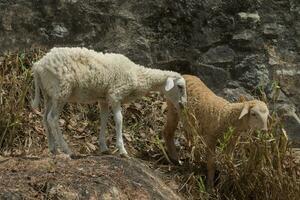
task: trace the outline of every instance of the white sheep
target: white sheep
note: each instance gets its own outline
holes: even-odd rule
[[[56,143],[61,148],[62,152],[71,155],[72,153],[62,135],[58,123],[59,117],[64,105],[68,102],[81,103],[87,103],[100,102],[101,110],[101,122],[99,138],[100,151],[103,153],[108,153],[108,148],[106,144],[105,137],[106,127],[109,114],[109,104],[112,107],[116,129],[116,145],[119,151],[120,155],[127,156],[122,137],[122,122],[121,103],[127,102],[151,91],[160,91],[178,108],[182,106],[186,103],[186,96],[185,81],[179,73],[147,68],[134,63],[126,57],[120,54],[109,53],[103,54],[84,48],[54,48],[42,58],[34,64],[33,69],[35,85],[35,98],[32,104],[32,108],[37,108],[40,101],[40,91],[42,91],[45,106],[43,121],[48,140],[50,152],[56,155],[57,151]]]
[[[269,114],[269,110],[264,102],[257,100],[247,101],[240,103],[230,103],[224,99],[214,94],[198,77],[189,75],[182,75],[186,81],[186,87],[188,99],[186,107],[187,110],[186,115],[181,116],[187,139],[192,140],[194,134],[196,133],[203,137],[205,143],[207,148],[207,168],[208,172],[207,177],[207,184],[209,188],[213,188],[213,181],[215,170],[214,162],[215,154],[215,150],[217,142],[230,127],[234,128],[235,132],[238,134],[243,131],[250,129],[256,129],[267,130],[267,119]],[[180,115],[172,102],[168,101],[167,123],[164,130],[164,138],[166,142],[167,151],[170,158],[173,162],[178,162],[178,157],[174,141],[174,133],[178,124]],[[196,132],[190,131],[196,128]],[[193,143],[193,141],[189,141],[189,142]]]

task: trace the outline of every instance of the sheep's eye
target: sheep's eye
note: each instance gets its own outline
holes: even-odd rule
[[[182,85],[178,85],[179,90],[180,89],[183,89],[183,86]]]
[[[256,116],[256,113],[255,112],[251,112],[251,116]]]

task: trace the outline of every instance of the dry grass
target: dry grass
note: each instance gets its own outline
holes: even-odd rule
[[[217,153],[217,168],[219,172],[216,181],[216,191],[212,194],[207,194],[205,186],[205,160],[203,156],[205,151],[205,145],[200,137],[194,137],[194,141],[189,148],[183,134],[179,134],[177,141],[180,145],[180,156],[187,161],[181,167],[168,164],[163,141],[160,140],[160,134],[165,122],[165,113],[166,105],[156,92],[124,106],[124,137],[126,147],[131,155],[144,160],[153,168],[165,173],[167,183],[171,179],[176,181],[179,185],[178,190],[188,199],[297,199],[300,195],[300,180],[299,163],[297,164],[288,142],[287,138],[278,118],[274,115],[270,123],[271,129],[267,134],[256,132],[241,137],[235,147],[233,152],[228,152],[227,147],[234,131],[229,130],[219,142]],[[8,155],[33,154],[37,155],[47,152],[47,142],[41,122],[41,115],[33,112],[29,106],[32,98],[32,82],[31,69],[32,63],[45,53],[40,50],[35,50],[14,54],[9,54],[0,59],[0,146],[2,155]],[[60,121],[64,134],[73,151],[83,154],[97,154],[98,148],[97,142],[98,136],[100,109],[97,105],[82,106],[78,105],[67,105]],[[116,150],[115,145],[112,118],[109,124],[108,143],[112,151]],[[193,131],[197,132],[196,126]],[[178,133],[182,132],[181,128]]]
[[[271,131],[267,133],[255,132],[257,133],[251,133],[243,138],[238,142],[234,153],[230,156],[222,151],[219,152],[220,176],[218,187],[217,187],[222,195],[231,199],[297,199],[300,195],[300,165],[296,163],[288,143],[287,137],[284,130],[280,126],[280,124],[274,116],[271,123]]]
[[[24,146],[25,141],[25,146],[32,142],[27,140],[27,136],[31,134],[30,132],[26,132],[28,128],[24,129],[25,125],[29,126],[32,124],[29,119],[33,118],[33,114],[29,112],[29,106],[31,86],[32,77],[30,68],[33,62],[39,58],[42,53],[40,50],[38,50],[31,52],[20,52],[16,54],[8,54],[3,56],[0,62],[0,111],[1,115],[0,120],[0,145],[1,149],[8,149],[14,147]]]

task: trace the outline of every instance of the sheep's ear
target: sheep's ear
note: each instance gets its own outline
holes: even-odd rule
[[[248,114],[250,107],[248,103],[244,103],[244,105],[240,115],[239,118],[240,119],[246,115],[247,114]]]
[[[168,77],[166,81],[165,90],[167,91],[171,90],[174,86],[174,82],[173,78],[169,77]]]

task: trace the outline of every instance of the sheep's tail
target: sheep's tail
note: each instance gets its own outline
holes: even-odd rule
[[[33,101],[31,105],[33,109],[38,109],[40,102],[40,82],[38,76],[38,75],[35,71],[34,74],[34,78],[35,92],[35,96]]]

